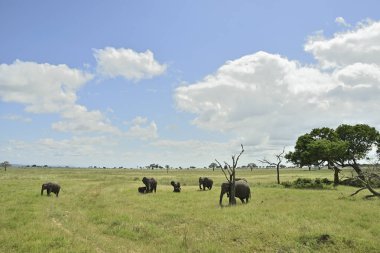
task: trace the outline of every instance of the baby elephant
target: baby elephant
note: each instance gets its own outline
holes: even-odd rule
[[[146,187],[138,187],[138,192],[141,193],[146,193]]]
[[[171,181],[171,185],[172,185],[174,189],[173,188],[173,192],[180,192],[181,190],[180,183],[179,182]]]
[[[47,182],[49,183],[46,183],[42,184],[41,191],[41,196],[43,195],[43,191],[46,190],[47,192],[47,194],[49,197],[51,192],[55,193],[55,194],[57,198],[60,191],[60,187],[61,189],[60,185],[59,185],[55,183]]]

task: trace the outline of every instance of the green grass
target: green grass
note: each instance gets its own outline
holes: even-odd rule
[[[362,192],[354,197],[348,197],[356,188],[340,186],[336,189],[321,190],[287,189],[275,184],[275,170],[238,171],[236,176],[246,178],[251,185],[252,197],[250,204],[242,205],[239,200],[237,206],[220,208],[219,202],[220,185],[225,179],[221,171],[201,170],[149,171],[145,170],[101,169],[10,169],[6,172],[0,170],[0,252],[212,252],[377,252],[380,248],[380,203],[378,199],[366,200],[362,198],[366,193]],[[332,172],[327,170],[314,171],[294,170],[287,169],[281,171],[281,181],[292,181],[300,177],[307,178],[332,178]],[[40,186],[47,181],[58,182],[63,187],[59,198],[40,196]],[[158,190],[156,194],[138,194],[137,187],[142,185],[141,179],[145,176],[158,178]],[[198,176],[207,176],[214,179],[214,188],[210,191],[198,191]],[[171,179],[181,181],[182,193],[172,193]]]

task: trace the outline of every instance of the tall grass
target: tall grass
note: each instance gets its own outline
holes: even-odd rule
[[[237,171],[238,177],[245,177],[251,185],[252,199],[247,205],[242,205],[239,200],[236,207],[219,207],[220,184],[226,179],[220,171],[200,170],[150,171],[146,170],[60,169],[10,169],[6,172],[0,170],[0,252],[197,252],[377,252],[380,247],[380,201],[376,199],[365,200],[360,197],[366,194],[348,197],[354,188],[340,186],[336,189],[322,190],[287,189],[275,184],[275,170]],[[281,170],[281,181],[292,181],[300,177],[315,178],[332,178],[332,171]],[[40,196],[40,187],[46,181],[60,182],[62,189],[59,198]],[[141,179],[145,176],[155,177],[158,181],[158,189],[156,194],[138,194],[137,187],[142,185]],[[199,191],[198,184],[198,176],[207,176],[214,179],[214,188],[210,191]],[[172,193],[171,179],[181,181],[182,193]]]

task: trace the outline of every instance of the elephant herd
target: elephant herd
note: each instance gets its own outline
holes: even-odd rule
[[[250,189],[248,182],[244,179],[236,179],[235,184],[235,197],[240,199],[242,203],[248,203],[249,199],[251,198],[251,194]],[[138,187],[138,192],[143,193],[147,193],[156,192],[157,185],[157,181],[153,178],[148,178],[144,177],[142,181],[145,186],[143,187]],[[211,190],[213,185],[213,179],[206,177],[199,177],[199,189],[202,190],[207,190],[205,189]],[[222,200],[225,193],[229,198],[231,189],[231,182],[224,182],[221,186],[221,190],[219,204],[222,205]],[[172,180],[170,184],[173,186],[173,192],[180,192],[181,190],[180,183]]]
[[[244,179],[236,179],[235,184],[235,197],[240,199],[242,203],[248,203],[249,199],[251,196],[250,188],[248,182]],[[142,181],[145,186],[141,187],[138,187],[138,193],[149,193],[156,192],[157,188],[157,179],[144,177]],[[51,192],[55,194],[57,198],[61,188],[57,183],[48,182],[43,184],[41,188],[41,194],[42,196],[45,189],[49,197]],[[209,178],[205,177],[199,177],[199,189],[204,191],[205,189],[211,190],[213,185],[213,180]],[[231,187],[232,186],[230,182],[224,182],[221,186],[221,190],[219,204],[222,205],[222,201],[224,194],[227,194],[227,197],[230,197]],[[170,183],[173,187],[173,192],[181,192],[181,187],[180,182],[174,181]]]

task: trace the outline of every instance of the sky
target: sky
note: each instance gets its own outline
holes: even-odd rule
[[[298,136],[320,127],[335,128],[341,124],[367,124],[380,130],[380,20],[380,1],[323,0],[313,1],[248,0],[226,1],[222,0],[188,1],[163,0],[115,1],[36,1],[0,0],[0,161],[8,161],[12,164],[63,166],[136,167],[154,163],[174,167],[207,166],[215,160],[231,162],[231,155],[240,153],[242,143],[245,150],[238,165],[257,163],[259,159],[275,160],[274,154],[293,149]]]

